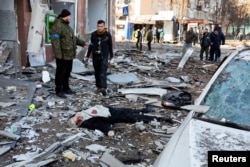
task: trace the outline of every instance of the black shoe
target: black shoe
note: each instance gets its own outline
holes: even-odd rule
[[[66,94],[75,94],[75,92],[70,89],[69,89],[62,91]]]
[[[62,92],[58,92],[60,93],[56,93],[57,96],[61,98],[67,98],[67,96],[64,96],[66,95]]]
[[[108,95],[107,94],[106,89],[105,88],[101,88],[100,91],[100,93],[104,96]]]

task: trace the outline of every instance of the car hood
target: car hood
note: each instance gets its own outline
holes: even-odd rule
[[[182,124],[174,134],[171,139],[155,162],[153,167],[194,167],[207,166],[208,151],[213,151],[230,150],[234,151],[241,150],[250,150],[250,132],[246,131],[215,124],[192,118],[192,113],[190,113],[187,119]]]

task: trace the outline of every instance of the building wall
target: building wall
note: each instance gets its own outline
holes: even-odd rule
[[[86,13],[85,7],[86,9],[86,5],[85,1],[79,0],[81,1],[78,1],[78,15],[77,30],[78,34],[80,38],[83,38],[86,31],[85,16],[87,12]]]
[[[27,46],[28,32],[30,23],[31,15],[31,9],[29,4],[29,0],[21,0],[23,1],[17,0],[16,3],[17,8],[16,8],[18,23],[18,38],[20,42],[21,48],[21,66],[26,66],[28,61],[27,62],[26,50]]]
[[[155,0],[140,0],[140,4],[141,8],[140,13],[142,15],[153,15],[158,14],[158,11],[167,11],[172,9],[170,9],[171,5],[170,6],[171,1]]]

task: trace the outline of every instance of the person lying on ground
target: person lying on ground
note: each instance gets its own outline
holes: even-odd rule
[[[93,130],[97,129],[103,132],[105,135],[110,136],[114,136],[115,132],[113,126],[114,123],[135,123],[141,121],[145,122],[143,123],[148,123],[154,120],[160,121],[160,122],[164,121],[172,123],[172,119],[170,118],[161,117],[148,115],[144,115],[144,113],[147,113],[154,112],[154,110],[150,108],[136,109],[124,108],[120,108],[106,107],[99,105],[95,106],[77,113],[72,117],[68,120],[68,124],[71,128],[75,128],[80,127],[87,128]]]

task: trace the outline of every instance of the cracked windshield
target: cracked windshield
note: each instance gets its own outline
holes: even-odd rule
[[[205,100],[205,105],[209,105],[210,107],[209,111],[205,115],[213,119],[220,120],[224,120],[246,126],[250,126],[250,116],[249,118],[250,110],[250,104],[249,106],[250,96],[249,97],[250,89],[249,87],[250,83],[250,63],[242,59],[234,59],[224,70],[220,75],[213,85],[208,95]]]

